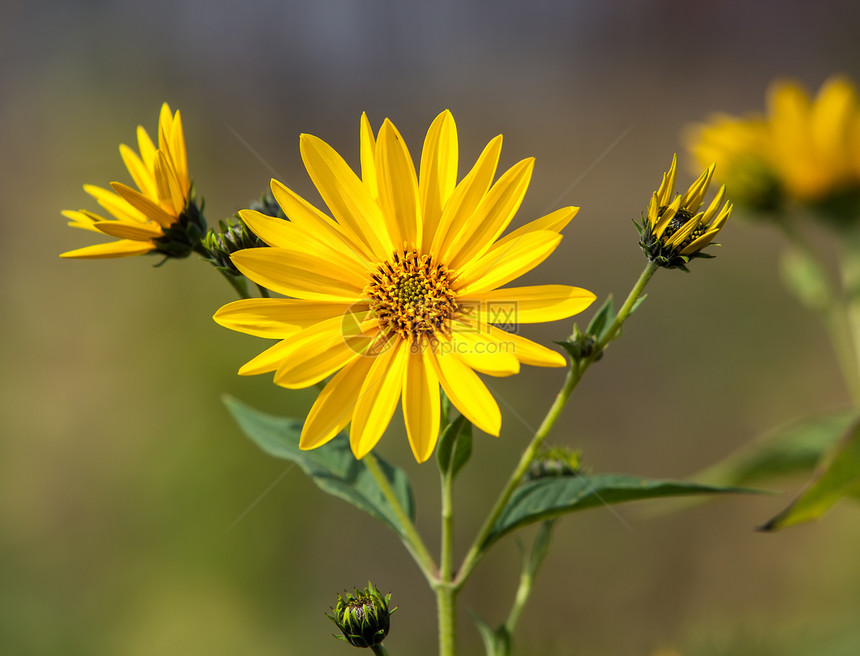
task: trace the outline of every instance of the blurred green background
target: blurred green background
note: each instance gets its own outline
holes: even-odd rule
[[[625,294],[643,265],[633,224],[680,144],[681,128],[717,109],[738,113],[763,107],[765,87],[775,76],[794,75],[813,89],[837,71],[860,79],[859,5],[854,2],[455,2],[417,3],[376,0],[82,2],[5,0],[0,6],[0,210],[3,222],[2,438],[0,442],[0,652],[7,654],[257,654],[346,654],[323,615],[340,591],[372,580],[400,606],[388,643],[393,654],[429,655],[435,652],[435,609],[421,576],[390,532],[313,487],[299,472],[261,454],[233,425],[218,397],[226,392],[270,412],[299,415],[310,407],[313,393],[280,390],[266,377],[238,378],[236,369],[265,346],[263,340],[223,330],[210,317],[233,293],[209,266],[191,259],[153,268],[153,257],[108,261],[60,261],[58,253],[92,243],[90,234],[65,228],[60,209],[96,208],[80,185],[128,179],[117,150],[141,123],[153,134],[162,100],[182,110],[192,173],[211,224],[248,204],[276,176],[301,193],[316,197],[298,156],[298,133],[316,133],[356,164],[360,111],[367,111],[375,128],[390,116],[417,155],[425,129],[440,109],[451,108],[459,126],[462,168],[470,165],[489,138],[504,133],[503,165],[534,155],[538,163],[518,224],[567,203],[583,207],[554,257],[526,278],[529,283],[563,282],[618,296]],[[583,513],[564,521],[516,637],[522,654],[556,655],[740,654],[860,654],[860,513],[845,503],[822,522],[770,536],[752,531],[786,504],[786,497],[724,498],[681,514],[648,520],[635,505]],[[556,442],[580,447],[593,470],[681,478],[718,460],[763,431],[792,418],[848,403],[823,329],[782,290],[776,270],[782,242],[774,231],[736,215],[722,235],[717,260],[696,262],[693,273],[660,272],[623,338],[585,379],[555,432]],[[563,378],[563,371],[527,369],[517,378],[491,381],[494,392],[517,409],[504,411],[503,436],[477,439],[475,455],[457,490],[462,550]],[[462,597],[463,653],[482,653],[467,607],[494,623],[502,620],[514,590],[519,555],[515,540],[507,539],[484,562]],[[438,510],[435,466],[414,464],[399,421],[394,421],[379,451],[408,470],[419,492],[419,525],[434,545]],[[545,343],[569,334],[569,321],[524,330]],[[791,496],[803,482],[792,479],[781,487]],[[632,125],[628,134],[601,160],[601,153]],[[561,201],[562,191],[589,172]]]

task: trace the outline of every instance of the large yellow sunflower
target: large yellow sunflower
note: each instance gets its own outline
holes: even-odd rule
[[[165,239],[166,233],[179,223],[188,205],[191,189],[183,130],[179,111],[173,114],[165,102],[160,111],[157,149],[143,126],[137,126],[139,154],[123,143],[120,147],[121,156],[138,190],[118,182],[111,182],[112,191],[93,185],[84,185],[84,189],[113,217],[107,219],[87,210],[66,210],[61,213],[70,220],[69,226],[90,230],[114,237],[119,240],[69,251],[60,256],[68,258],[107,258],[137,255],[159,250],[169,255],[177,255],[174,239]],[[195,207],[193,219],[198,219]]]
[[[326,443],[351,422],[350,443],[358,459],[375,447],[401,399],[409,443],[418,462],[426,461],[436,445],[440,420],[440,385],[456,408],[480,429],[498,436],[502,419],[497,403],[475,371],[500,377],[518,373],[521,364],[561,367],[566,363],[560,354],[491,324],[545,322],[569,317],[585,309],[596,297],[584,289],[560,285],[501,288],[540,263],[560,244],[560,231],[579,209],[567,206],[501,237],[522,202],[532,174],[533,158],[516,163],[493,184],[503,138],[499,135],[487,145],[472,170],[457,184],[458,141],[454,119],[446,110],[430,125],[421,155],[419,176],[398,129],[387,119],[375,138],[366,116],[362,116],[360,134],[361,178],[322,140],[306,134],[300,137],[301,154],[308,173],[330,211],[332,218],[274,179],[271,189],[289,222],[244,209],[242,219],[269,247],[242,250],[231,256],[238,269],[255,283],[289,297],[242,300],[223,306],[214,317],[219,324],[241,332],[281,340],[239,369],[244,376],[274,371],[274,382],[287,388],[306,388],[334,375],[321,391],[305,422],[300,443],[307,450]]]

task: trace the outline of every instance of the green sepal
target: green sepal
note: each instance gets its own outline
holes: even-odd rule
[[[802,493],[785,509],[759,529],[763,531],[774,531],[819,518],[824,514],[837,502],[846,496],[856,496],[860,491],[860,423],[854,423],[832,451],[827,454]]]
[[[445,476],[455,477],[470,458],[472,451],[472,424],[461,414],[458,418],[447,426],[440,437],[437,449],[437,462],[440,472]]]
[[[270,415],[258,411],[232,397],[224,397],[224,403],[242,431],[262,450],[270,455],[293,462],[321,489],[331,495],[342,499],[387,524],[403,537],[407,535],[371,473],[363,462],[355,459],[350,448],[348,438],[342,433],[326,444],[313,450],[300,450],[299,441],[303,424],[300,420]],[[415,518],[415,507],[412,489],[407,476],[402,470],[384,461],[377,456],[381,469],[390,483],[398,502],[411,520]]]
[[[629,475],[613,474],[579,475],[543,478],[523,483],[514,492],[482,547],[485,548],[509,532],[536,522],[551,519],[568,513],[631,501],[665,497],[675,497],[704,494],[735,493],[760,493],[761,491],[735,487],[710,486],[682,481],[650,479]]]

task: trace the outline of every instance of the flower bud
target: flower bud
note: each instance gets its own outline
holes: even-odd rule
[[[397,608],[389,609],[390,594],[383,597],[370,581],[366,589],[360,590],[356,589],[353,594],[345,592],[343,596],[338,593],[338,601],[334,609],[334,615],[325,614],[336,624],[344,636],[334,636],[360,648],[369,648],[379,645],[387,636],[390,626],[390,616]]]

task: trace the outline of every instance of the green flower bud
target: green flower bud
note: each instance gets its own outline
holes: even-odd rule
[[[524,476],[524,481],[533,481],[541,478],[575,476],[581,472],[581,452],[561,447],[544,448],[533,460]]]
[[[371,648],[381,644],[386,637],[390,627],[390,616],[397,608],[389,609],[391,593],[383,597],[370,581],[366,589],[360,590],[355,590],[353,595],[344,591],[344,596],[338,594],[338,601],[334,609],[334,615],[325,615],[334,622],[341,631],[344,636],[334,636],[360,648]]]
[[[249,248],[266,247],[265,243],[261,240],[241,222],[227,223],[220,220],[218,230],[210,230],[201,243],[206,251],[206,259],[220,270],[235,276],[242,275],[232,262],[230,257],[234,252]]]

